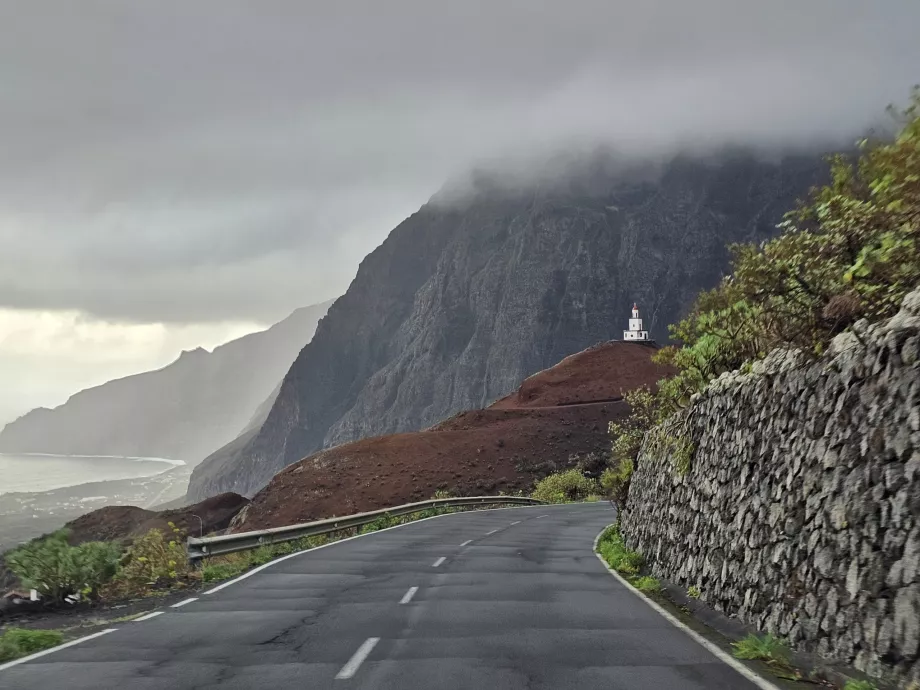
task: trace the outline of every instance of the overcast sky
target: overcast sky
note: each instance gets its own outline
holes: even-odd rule
[[[887,102],[903,100],[920,75],[920,3],[915,0],[633,0],[525,0],[251,1],[0,0],[0,424],[38,404],[55,405],[80,388],[171,361],[183,348],[214,345],[345,291],[362,257],[379,244],[396,223],[427,200],[449,176],[477,161],[577,143],[605,141],[639,149],[690,141],[808,142],[818,137],[847,137],[882,113]]]

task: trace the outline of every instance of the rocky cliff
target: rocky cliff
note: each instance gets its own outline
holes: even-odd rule
[[[697,586],[705,603],[762,630],[783,636],[800,648],[851,663],[873,676],[890,677],[901,687],[920,680],[920,288],[906,299],[902,311],[888,322],[838,336],[828,354],[815,363],[793,353],[774,353],[748,374],[731,373],[713,382],[664,433],[650,433],[640,453],[623,520],[623,532],[628,546],[642,553],[654,574],[686,587]],[[691,438],[696,448],[688,474],[676,472],[667,439],[679,433]]]
[[[506,187],[485,181],[458,199],[442,193],[394,229],[384,243],[364,260],[349,290],[333,306],[285,378],[270,414],[257,432],[212,455],[195,470],[188,497],[195,500],[228,490],[252,495],[279,470],[316,450],[363,437],[424,428],[463,409],[480,408],[512,390],[523,378],[591,345],[621,335],[632,303],[637,300],[654,338],[665,339],[667,324],[676,320],[701,288],[713,286],[728,265],[727,242],[754,240],[771,235],[782,214],[822,176],[826,167],[819,156],[781,158],[770,163],[736,152],[703,160],[679,157],[653,170],[617,167],[602,155],[542,183]]]
[[[164,457],[196,462],[215,449],[230,441],[251,424],[253,415],[273,392],[301,349],[311,338],[318,322],[329,308],[327,303],[300,309],[265,331],[248,335],[215,348],[213,352],[200,349],[183,353],[176,361],[164,368],[112,381],[77,393],[64,404],[54,409],[38,408],[9,424],[0,433],[0,451],[72,454]]]

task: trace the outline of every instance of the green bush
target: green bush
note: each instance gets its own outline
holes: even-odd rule
[[[533,498],[550,503],[561,503],[582,500],[598,491],[597,482],[587,478],[575,469],[567,471],[551,474],[538,482],[532,494]]]
[[[605,530],[598,542],[597,550],[606,563],[613,569],[628,577],[634,576],[638,574],[643,564],[643,559],[640,553],[627,549],[616,525],[612,525]]]
[[[853,680],[851,679],[846,682],[843,690],[878,690],[877,686],[872,682],[864,680]]]
[[[789,650],[778,638],[770,634],[759,636],[752,634],[733,644],[735,648],[734,655],[737,659],[752,660],[758,660],[785,667],[789,665]]]
[[[31,630],[16,628],[10,628],[0,636],[0,662],[5,662],[62,644],[63,636],[61,632],[54,630]]]
[[[121,549],[116,544],[101,542],[88,542],[75,547],[68,544],[66,530],[61,530],[47,537],[16,548],[5,556],[6,565],[18,576],[25,586],[36,589],[39,593],[57,603],[61,603],[67,596],[79,594],[88,598],[95,598],[101,586],[110,581],[116,572]]]
[[[125,555],[113,584],[119,594],[142,594],[152,588],[159,588],[172,586],[188,578],[190,571],[187,551],[180,531],[173,524],[169,523],[172,534],[168,538],[160,529],[152,529],[136,539]]]
[[[640,591],[647,594],[652,594],[660,592],[661,588],[661,584],[656,578],[649,576],[642,576],[634,579],[630,582]]]

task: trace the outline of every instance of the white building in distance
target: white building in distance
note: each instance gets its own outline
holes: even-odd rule
[[[624,341],[650,341],[648,331],[643,330],[643,322],[639,315],[639,311],[635,302],[632,311],[632,316],[629,320],[629,325],[628,330],[624,331]]]

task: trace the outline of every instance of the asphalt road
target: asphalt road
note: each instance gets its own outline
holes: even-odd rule
[[[0,688],[20,690],[175,690],[217,688],[224,690],[284,690],[306,688],[532,690],[679,690],[750,689],[756,686],[667,621],[609,574],[592,552],[593,538],[614,516],[607,503],[458,513],[423,521],[295,555],[178,608],[169,608],[152,618],[114,625],[117,630],[0,672]]]

